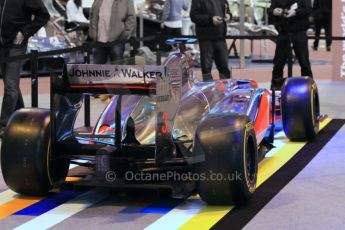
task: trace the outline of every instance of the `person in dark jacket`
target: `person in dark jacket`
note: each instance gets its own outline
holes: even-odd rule
[[[221,79],[226,79],[231,77],[231,73],[228,66],[228,51],[226,41],[227,26],[226,24],[231,18],[228,2],[225,0],[192,0],[190,15],[192,22],[194,22],[196,26],[196,35],[199,41],[201,64],[202,74],[204,82],[213,80],[211,73],[213,61],[214,60]]]
[[[331,41],[332,33],[332,0],[314,0],[313,7],[313,11],[312,15],[314,20],[315,30],[315,39],[313,45],[313,49],[316,50],[318,49],[319,42],[321,30],[323,27],[325,31],[326,41],[326,50],[329,51],[331,50],[331,46],[332,40]]]
[[[41,0],[0,0],[0,59],[3,60],[10,56],[22,55],[26,53],[28,39],[49,21],[50,16],[47,10]],[[0,137],[2,137],[8,121],[13,112],[18,109],[25,107],[19,85],[21,61],[11,61],[13,62],[1,63],[1,72],[4,83],[4,93],[0,118]]]
[[[310,0],[272,0],[270,8],[267,10],[270,17],[270,21],[275,25],[279,33],[278,37],[277,37],[275,54],[273,62],[274,63],[272,77],[272,88],[280,89],[284,81],[283,74],[283,70],[287,60],[291,43],[292,43],[294,52],[301,68],[301,75],[311,77],[313,76],[309,59],[307,31],[310,25],[309,22],[309,17],[312,9]]]

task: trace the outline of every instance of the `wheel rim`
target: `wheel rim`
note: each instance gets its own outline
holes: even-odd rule
[[[245,160],[245,165],[246,169],[245,170],[246,174],[245,176],[248,182],[248,187],[250,187],[254,186],[255,181],[256,177],[256,172],[257,172],[256,168],[257,168],[255,157],[256,151],[255,153],[255,149],[254,142],[252,136],[248,136],[247,141],[246,139]]]
[[[46,161],[47,167],[47,173],[48,179],[50,184],[53,185],[53,181],[51,173],[51,164],[52,160],[51,151],[51,140],[49,137],[49,140],[47,150],[47,163]]]
[[[315,89],[313,87],[312,92],[312,103],[311,101],[312,109],[312,118],[314,128],[316,125],[317,127],[318,120],[320,115],[319,106],[319,100],[318,95]]]

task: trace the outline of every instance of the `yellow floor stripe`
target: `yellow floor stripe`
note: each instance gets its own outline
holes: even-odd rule
[[[259,163],[259,168],[257,185],[258,187],[272,175],[280,168],[298,152],[307,142],[290,142],[284,146],[272,156]],[[200,230],[205,229],[210,229],[214,225],[235,206],[205,206],[202,210],[187,222],[178,229],[196,229]],[[320,125],[320,130],[324,128],[331,120],[330,118],[326,118]]]
[[[32,197],[24,196],[18,195],[20,196],[15,197],[11,200],[7,202],[0,206],[0,220],[5,218],[17,212],[34,204],[40,201],[46,197]],[[80,180],[80,177],[68,177],[67,176],[66,181],[75,181]]]
[[[259,164],[259,171],[258,175],[257,186],[259,186],[271,176],[288,161],[308,142],[289,142],[276,153],[272,156],[267,158]],[[332,119],[328,118],[320,124],[320,130],[324,128],[331,120]]]
[[[263,161],[262,164],[259,164],[259,169],[258,173],[257,186],[259,186],[264,182],[271,176],[288,161],[307,143],[305,142],[300,142],[296,143],[289,143],[280,149],[277,153]]]
[[[81,180],[81,177],[67,177],[65,181],[68,182],[73,182]]]

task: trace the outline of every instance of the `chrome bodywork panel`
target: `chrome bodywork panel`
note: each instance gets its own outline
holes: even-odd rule
[[[210,82],[201,82],[195,79],[191,66],[192,61],[189,56],[181,53],[175,53],[168,58],[163,65],[168,69],[180,69],[182,76],[182,83],[180,100],[176,103],[165,106],[165,110],[173,109],[173,117],[169,116],[168,127],[171,128],[171,135],[174,140],[193,140],[196,129],[199,123],[204,116],[210,113],[224,114],[235,113],[246,114],[254,123],[256,118],[260,104],[261,96],[268,90],[257,88],[255,81],[245,80],[218,80]],[[134,120],[135,126],[135,136],[141,144],[156,144],[156,130],[158,121],[157,114],[157,98],[162,96],[157,89],[157,95],[146,96],[130,95],[123,96],[122,107],[122,122],[123,138],[126,136],[125,129],[127,119],[130,117]],[[116,106],[118,96],[114,96],[99,118],[94,130],[94,135],[106,135],[113,136],[115,127],[114,118],[114,113]],[[102,141],[109,141],[109,145],[113,142],[113,137],[106,140],[102,137]]]

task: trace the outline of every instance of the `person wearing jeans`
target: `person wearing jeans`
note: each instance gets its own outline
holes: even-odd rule
[[[4,94],[1,113],[0,122],[2,128],[6,127],[7,122],[10,116],[12,115],[13,111],[20,109],[24,107],[24,103],[22,95],[19,87],[20,75],[20,70],[22,61],[12,61],[5,64],[1,64],[1,73],[4,73],[3,78],[5,90],[4,89]],[[6,49],[4,48],[0,54],[0,59],[2,60],[6,59],[6,57],[22,55],[26,53],[26,46],[15,46]]]
[[[132,35],[135,29],[136,19],[133,0],[95,0],[91,8],[90,15],[89,35],[91,39],[99,44],[107,44],[114,42],[113,46],[99,47],[94,47],[93,62],[96,64],[105,64],[109,58],[111,63],[123,59],[123,55],[125,50],[125,43]]]
[[[213,60],[214,60],[219,73],[219,79],[227,79],[231,77],[231,73],[228,64],[228,51],[226,41],[227,26],[226,24],[231,18],[228,2],[225,0],[192,0],[190,15],[192,22],[194,22],[196,26],[196,35],[199,41],[201,65],[203,81],[212,81],[213,79],[211,72],[212,70]]]
[[[0,0],[0,55],[1,61],[12,56],[22,55],[26,53],[27,44],[29,38],[48,22],[50,16],[47,10],[41,0]],[[18,60],[0,64],[1,73],[4,83],[4,93],[0,118],[0,137],[2,137],[6,128],[7,123],[10,117],[16,110],[25,107],[20,89],[20,75],[21,61]]]
[[[108,57],[109,57],[112,63],[118,60],[122,60],[125,49],[125,43],[122,41],[117,41],[110,47],[98,47],[94,49],[94,54],[93,52],[94,57],[93,58],[93,62],[96,64],[103,64],[107,63],[107,61]],[[97,42],[97,44],[102,44],[101,42]]]

